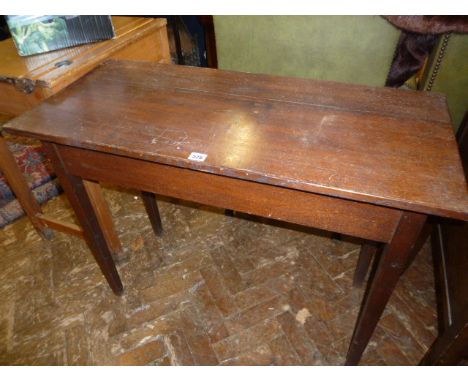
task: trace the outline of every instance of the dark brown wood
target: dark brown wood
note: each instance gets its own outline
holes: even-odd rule
[[[373,258],[378,255],[378,251],[382,248],[379,243],[371,243],[369,242],[362,245],[357,265],[354,276],[353,282],[353,286],[357,287],[361,287],[363,285],[365,278],[369,271]],[[416,241],[412,250],[412,257],[410,261],[417,255],[430,236],[432,232],[433,225],[428,223],[423,228],[417,240]]]
[[[427,216],[425,215],[408,212],[401,212],[401,219],[390,243],[386,244],[377,266],[376,271],[371,283],[369,283],[362,304],[348,352],[346,360],[346,365],[357,365],[367,344],[371,337],[383,311],[400,277],[406,269],[411,261],[414,244],[418,238],[424,226]]]
[[[347,364],[357,364],[400,276],[414,257],[417,241],[428,213],[468,220],[468,200],[465,181],[444,97],[440,95],[289,78],[133,62],[109,62],[50,100],[6,125],[9,131],[53,142],[56,151],[54,159],[68,185],[66,192],[72,194],[73,206],[86,224],[84,230],[96,259],[112,264],[107,244],[82,179],[112,183],[149,192],[359,237],[366,240],[387,243],[367,288],[348,354]],[[115,266],[102,271],[116,283]],[[199,161],[190,160],[191,152],[207,155]]]
[[[84,178],[116,184],[157,194],[265,217],[342,233],[375,241],[386,242],[390,240],[399,220],[400,214],[398,210],[294,190],[282,187],[253,182],[155,163],[65,146],[60,146],[61,157],[70,173]]]
[[[455,365],[464,357],[468,357],[468,335],[467,331],[468,319],[468,270],[468,223],[441,220],[435,227],[432,237],[432,251],[434,262],[434,270],[438,312],[439,335],[431,348],[420,363],[426,365],[451,364]],[[464,167],[466,174],[468,170],[468,113],[467,113],[457,133],[457,138]]]
[[[213,20],[213,16],[209,15],[204,16],[198,16],[204,28],[205,36],[205,44],[206,48],[207,58],[208,67],[213,68],[218,68],[217,53],[215,33],[214,25]]]
[[[115,230],[112,219],[112,216],[107,203],[102,193],[102,190],[98,182],[94,182],[85,180],[83,183],[85,187],[95,211],[106,240],[113,254],[117,254],[121,252],[122,248],[120,240]]]
[[[451,325],[442,333],[438,336],[419,364],[425,366],[432,365],[442,366],[445,365],[458,365],[463,359],[468,357],[468,305],[465,306],[465,310],[458,315],[456,321]]]
[[[377,253],[379,247],[377,243],[373,242],[366,242],[362,244],[358,260],[353,279],[353,286],[359,288],[363,285],[373,259]]]
[[[182,48],[180,36],[180,31],[179,24],[181,21],[180,16],[169,16],[168,20],[169,22],[169,26],[172,28],[173,32],[176,51],[177,59],[177,64],[181,65],[185,65],[185,60]]]
[[[444,332],[453,322],[450,297],[450,291],[448,287],[448,277],[447,270],[448,266],[447,261],[448,261],[445,246],[445,241],[443,236],[442,227],[440,224],[436,224],[431,239],[431,245],[434,269],[435,288],[437,305],[438,327],[439,334],[440,333]],[[459,252],[457,251],[455,255]]]
[[[454,222],[445,221],[441,225],[441,232],[445,249],[446,259],[448,288],[450,289],[451,309],[451,314],[454,321],[459,321],[462,313],[466,311],[466,307],[468,303],[468,223]],[[464,169],[466,174],[468,174],[468,112],[467,112],[457,132],[457,139]]]
[[[465,171],[465,176],[468,177],[468,110],[464,116],[462,122],[457,131],[456,138],[459,146],[460,154],[462,160],[462,164]]]
[[[436,288],[439,330],[439,335],[421,362],[422,365],[456,365],[463,357],[467,358],[468,340],[468,283],[466,275],[468,271],[468,223],[461,223],[447,222],[443,224],[436,224],[432,237],[432,249],[434,261],[435,284]]]
[[[331,235],[331,239],[336,240],[342,240],[342,235],[338,233],[334,232]]]
[[[234,212],[233,210],[227,209],[225,211],[225,215],[231,217],[233,217],[235,213]]]
[[[163,229],[160,215],[158,207],[157,202],[156,196],[152,193],[143,191],[142,194],[142,199],[145,207],[153,229],[156,235],[161,236],[163,232]]]
[[[65,168],[61,159],[60,154],[56,146],[50,143],[43,143],[49,157],[53,161],[54,168],[61,185],[64,189],[77,217],[83,229],[84,237],[102,272],[114,293],[119,295],[123,293],[123,287],[115,265],[102,228],[99,223],[98,217],[84,183],[83,179],[70,174]]]
[[[420,251],[426,242],[427,242],[431,235],[433,229],[433,225],[432,222],[426,222],[426,223],[422,228],[420,233],[415,242],[413,243],[409,259],[408,267]]]
[[[444,97],[438,94],[261,75],[230,72],[210,69],[135,62],[109,62],[37,108],[6,124],[7,130],[63,144],[71,145],[263,183],[418,212],[468,220],[468,199],[464,176]],[[207,154],[205,162],[195,162],[187,159],[192,151]]]

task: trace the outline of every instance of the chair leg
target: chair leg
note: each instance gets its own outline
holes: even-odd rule
[[[369,271],[372,262],[378,250],[378,243],[367,242],[362,244],[359,256],[357,265],[355,271],[353,281],[353,286],[359,288],[363,286],[366,277]]]
[[[0,169],[3,173],[8,183],[31,222],[38,233],[43,238],[48,239],[52,237],[52,233],[38,217],[42,214],[42,210],[31,191],[24,177],[7,145],[5,139],[0,135]]]
[[[154,194],[150,192],[142,191],[142,198],[149,218],[154,232],[157,236],[161,236],[163,232],[162,224],[156,198]]]

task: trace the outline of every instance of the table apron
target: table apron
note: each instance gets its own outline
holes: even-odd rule
[[[68,173],[86,179],[100,181],[212,206],[229,209],[250,214],[340,233],[380,242],[389,242],[392,237],[401,216],[401,211],[395,209],[296,190],[188,169],[120,156],[112,154],[62,145],[55,145],[65,167]]]

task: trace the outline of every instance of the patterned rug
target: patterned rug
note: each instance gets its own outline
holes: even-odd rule
[[[57,195],[60,190],[49,161],[45,159],[45,154],[39,142],[28,138],[6,135],[5,138],[9,147],[25,177],[29,186],[39,203],[43,203]],[[2,172],[0,172],[0,228],[10,223],[24,215],[24,212],[14,194],[8,184]]]

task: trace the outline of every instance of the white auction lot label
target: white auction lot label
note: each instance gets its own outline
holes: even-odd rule
[[[205,161],[206,157],[207,159],[207,154],[202,153],[192,152],[188,157],[189,160],[201,162]]]

